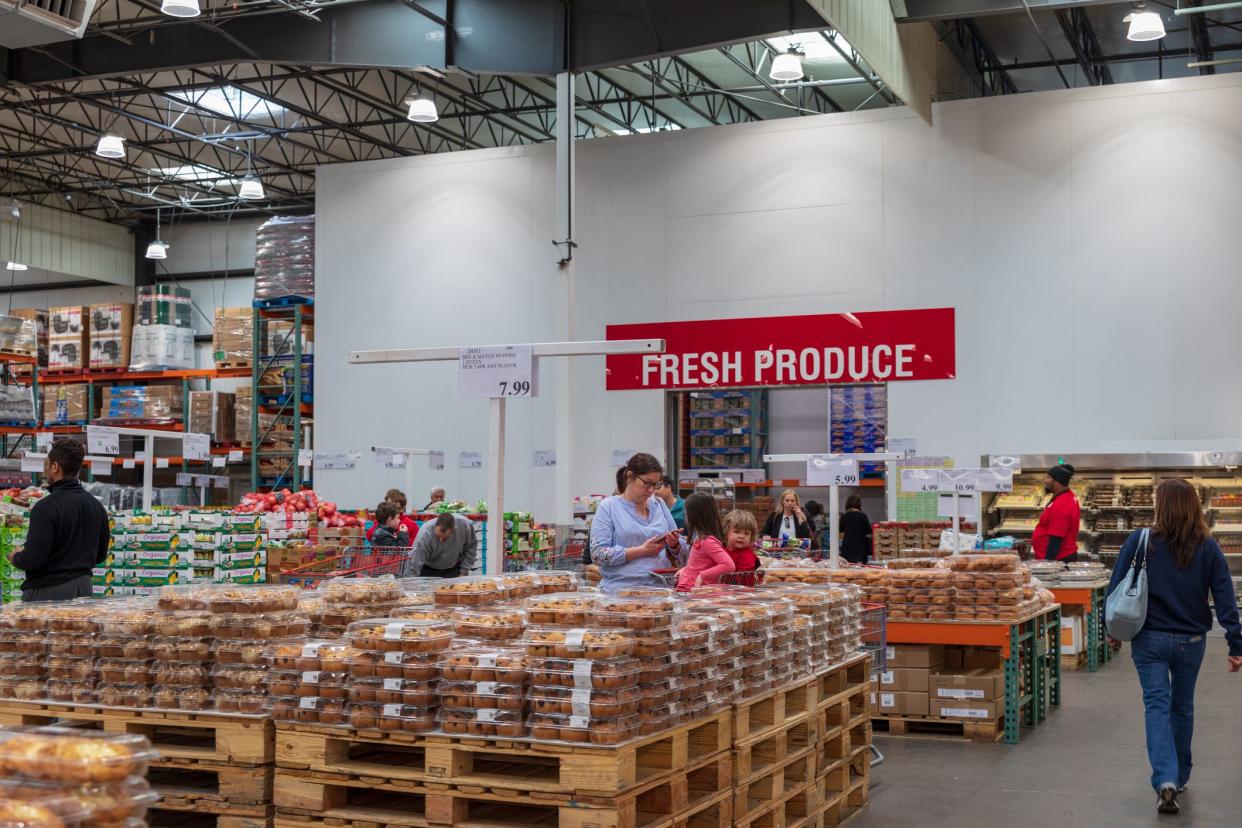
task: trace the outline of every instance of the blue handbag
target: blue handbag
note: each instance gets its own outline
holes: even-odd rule
[[[1120,641],[1132,641],[1142,629],[1146,620],[1148,596],[1147,564],[1150,530],[1145,528],[1141,534],[1140,545],[1135,554],[1129,571],[1107,597],[1105,605],[1105,624],[1108,635]],[[1141,555],[1142,561],[1141,568],[1138,561]]]

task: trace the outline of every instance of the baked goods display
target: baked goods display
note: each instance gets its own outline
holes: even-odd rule
[[[346,634],[347,642],[361,652],[394,653],[438,653],[451,647],[454,632],[453,625],[448,621],[426,620],[409,620],[374,618],[351,624]]]
[[[131,734],[118,734],[57,727],[37,727],[0,730],[0,778],[21,777],[82,784],[120,782],[132,775],[145,775],[148,762],[157,756],[145,737]]]
[[[631,631],[608,628],[533,626],[528,628],[522,640],[528,655],[534,657],[551,657],[580,659],[604,659],[632,655],[634,651],[635,637]]]
[[[437,605],[452,606],[478,606],[493,603],[505,597],[507,593],[503,579],[489,576],[470,576],[443,580],[435,589],[434,600]]]
[[[598,745],[616,745],[638,737],[640,733],[639,715],[602,719],[558,713],[531,713],[528,719],[530,734],[534,739]]]
[[[483,645],[474,646],[464,645],[440,654],[437,664],[445,681],[472,681],[517,684],[525,683],[531,675],[525,651],[522,647],[502,647]]]
[[[377,577],[368,577],[352,578],[340,577],[331,579],[322,587],[321,595],[326,605],[395,605],[402,599],[403,593],[402,585],[391,575]]]
[[[456,634],[461,637],[502,641],[511,641],[521,638],[526,626],[526,616],[523,610],[513,607],[491,606],[478,608],[460,607],[452,611],[451,618]]]
[[[673,624],[677,603],[675,596],[671,595],[664,596],[623,597],[613,596],[600,596],[595,609],[595,622],[601,626],[626,628],[638,631],[646,631],[670,628]]]

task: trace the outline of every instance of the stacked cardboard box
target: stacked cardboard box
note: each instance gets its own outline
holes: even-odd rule
[[[132,330],[130,368],[137,371],[173,370],[192,369],[194,365],[194,333],[192,328],[163,325],[135,325]]]
[[[56,371],[82,371],[87,365],[89,338],[89,310],[84,306],[63,306],[49,309],[49,350],[48,369]]]
[[[880,674],[877,689],[871,696],[873,715],[906,716],[930,716],[930,704],[929,691],[931,676],[945,666],[946,650],[945,645],[892,645],[887,647],[885,669]]]
[[[183,420],[184,415],[183,390],[180,385],[117,386],[103,387],[100,416],[101,420],[126,421],[150,421],[171,422]]]
[[[213,359],[217,366],[229,366],[250,365],[253,357],[253,308],[247,307],[221,308],[216,310],[213,328]]]
[[[42,387],[42,397],[41,418],[42,422],[49,425],[78,424],[86,422],[93,418],[94,413],[88,409],[89,392],[87,384],[70,383],[57,385],[47,385]]]
[[[90,348],[89,367],[93,369],[127,368],[130,364],[134,307],[129,303],[103,303],[89,306],[89,344]]]
[[[929,681],[930,715],[940,718],[994,720],[1004,714],[1005,679],[999,667],[999,651],[979,648],[961,648],[963,662],[960,667],[945,666],[931,675]]]
[[[209,434],[216,442],[233,442],[236,438],[235,394],[231,392],[211,391],[190,391],[189,396],[189,406],[188,431],[201,434]]]

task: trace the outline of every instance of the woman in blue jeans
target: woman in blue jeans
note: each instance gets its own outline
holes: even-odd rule
[[[1148,603],[1145,624],[1130,645],[1143,693],[1147,750],[1152,769],[1151,782],[1158,794],[1157,810],[1162,813],[1177,813],[1181,809],[1176,796],[1186,789],[1192,768],[1191,747],[1193,732],[1195,687],[1212,621],[1209,593],[1214,601],[1217,618],[1225,631],[1229,647],[1229,670],[1235,673],[1242,664],[1242,631],[1234,588],[1225,557],[1209,533],[1196,489],[1183,479],[1169,479],[1159,484],[1155,497],[1155,522],[1144,546],[1142,529],[1132,533],[1121,549],[1108,589],[1109,595],[1122,579],[1132,577],[1131,567],[1137,554],[1139,569],[1146,565],[1148,576]]]

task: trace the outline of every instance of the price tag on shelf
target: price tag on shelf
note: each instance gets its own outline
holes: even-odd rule
[[[122,464],[123,469],[134,469],[136,466],[136,461],[131,458],[123,459]]]
[[[92,474],[97,477],[102,476],[111,476],[112,466],[112,458],[105,456],[94,456],[88,455],[83,459],[89,463]]]
[[[228,462],[242,462],[244,458],[244,452],[239,449],[234,449],[229,451],[228,456]]]
[[[169,458],[165,457],[160,457],[155,459],[155,468],[160,469],[165,469],[169,468],[170,463]]]
[[[989,457],[989,467],[992,469],[1006,470],[1012,473],[1021,473],[1021,462],[1018,456],[999,455]]]
[[[211,458],[211,464],[213,468],[224,468],[228,459],[224,456],[216,456]]]
[[[979,469],[976,474],[977,478],[976,490],[980,492],[996,492],[1000,493],[1013,492],[1013,473],[1007,470],[995,469]]]
[[[21,472],[42,473],[47,455],[46,453],[27,452],[21,459],[20,468]]]
[[[535,450],[533,454],[533,466],[537,468],[542,468],[555,467],[557,463],[556,450],[545,449],[543,450]]]
[[[313,465],[313,451],[309,449],[300,449],[298,453],[298,465],[303,468],[311,468]]]
[[[941,480],[939,470],[933,469],[901,469],[901,486],[903,491],[907,493],[916,493],[939,492]]]
[[[465,347],[459,349],[458,368],[459,398],[497,398],[530,397],[536,395],[534,362],[531,345]]]
[[[913,457],[917,455],[917,441],[913,438],[907,438],[889,437],[887,443],[887,451],[891,453],[897,453],[902,454],[907,458]]]
[[[36,432],[36,448],[42,451],[46,451],[52,447],[54,439],[54,434],[51,432]]]
[[[229,478],[226,476],[214,476],[213,479],[214,488],[221,489],[227,489],[229,485]]]
[[[317,452],[314,455],[314,468],[320,470],[352,470],[357,466],[351,452],[337,452],[333,453]]]
[[[146,451],[136,451],[134,455],[134,460],[139,460],[144,462],[147,460]]]
[[[811,486],[859,486],[859,468],[857,460],[845,456],[822,454],[824,455],[809,455],[807,461],[806,476],[807,484]]]
[[[483,462],[482,453],[478,452],[470,452],[462,451],[459,456],[459,468],[466,469],[477,469],[482,468]]]
[[[211,485],[212,477],[208,475],[194,475],[193,477],[195,486],[202,487],[207,487]]]
[[[940,492],[961,494],[975,494],[977,482],[977,470],[971,469],[940,470],[941,480]]]
[[[120,434],[116,429],[99,426],[87,425],[87,451],[93,454],[104,455],[119,455]]]
[[[186,433],[183,437],[183,457],[189,460],[206,460],[210,458],[210,435],[195,433]]]
[[[428,470],[443,470],[445,467],[445,456],[443,451],[431,451],[428,455]]]
[[[191,486],[192,484],[193,476],[188,473],[177,473],[176,478],[176,486]]]

